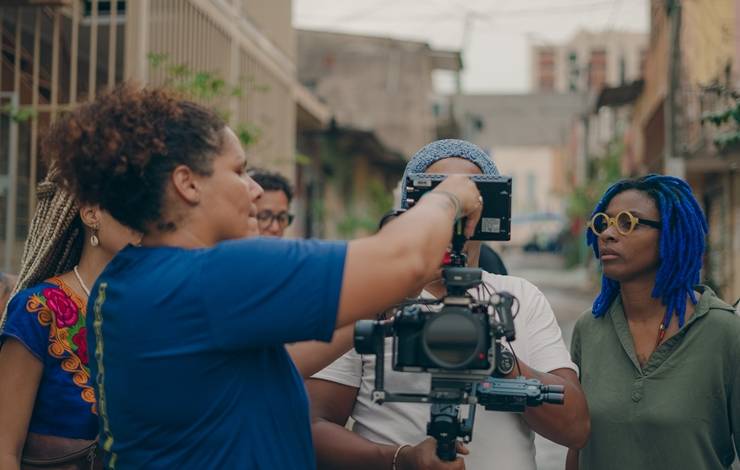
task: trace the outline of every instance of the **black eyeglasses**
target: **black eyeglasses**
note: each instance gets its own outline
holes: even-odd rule
[[[291,224],[294,218],[294,215],[284,211],[278,213],[274,213],[269,210],[262,210],[257,215],[257,219],[259,224],[262,229],[269,227],[275,220],[281,228],[285,228]]]
[[[635,217],[630,211],[622,211],[614,217],[610,217],[606,214],[602,212],[596,213],[587,224],[587,228],[591,229],[594,234],[598,236],[605,232],[613,224],[621,235],[629,235],[637,225],[643,225],[658,229],[662,229],[662,224],[657,221]]]

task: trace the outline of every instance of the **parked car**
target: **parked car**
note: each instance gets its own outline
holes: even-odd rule
[[[559,253],[562,249],[562,244],[559,236],[554,234],[549,234],[537,233],[528,242],[523,245],[523,251],[528,252]]]

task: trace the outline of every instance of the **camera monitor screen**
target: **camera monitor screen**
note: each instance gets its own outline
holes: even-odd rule
[[[471,240],[504,241],[510,240],[511,222],[512,187],[512,178],[505,176],[479,175],[470,175],[471,180],[475,182],[483,198],[483,213]],[[432,189],[445,179],[447,175],[420,173],[416,174],[409,174],[405,182],[406,186],[408,208],[412,207],[426,192]]]

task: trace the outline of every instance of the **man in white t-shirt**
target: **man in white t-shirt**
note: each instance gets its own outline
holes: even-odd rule
[[[565,404],[530,408],[523,414],[486,411],[481,407],[477,410],[472,442],[468,446],[470,453],[464,457],[466,469],[472,470],[494,469],[535,470],[534,432],[568,447],[579,448],[585,444],[590,428],[586,402],[578,382],[576,366],[572,363],[550,305],[540,291],[526,280],[510,276],[499,276],[483,272],[483,281],[495,289],[513,294],[520,304],[515,320],[516,340],[507,345],[516,353],[522,375],[545,383],[565,386]],[[375,357],[350,351],[306,382],[311,401],[313,437],[320,469],[445,469],[462,468],[461,462],[446,463],[436,459],[434,442],[426,437],[426,426],[430,416],[429,404],[388,402],[381,405],[372,403]],[[478,147],[463,141],[439,141],[426,146],[409,163],[406,172],[499,174],[492,162]],[[429,374],[392,371],[390,339],[386,341],[385,387],[389,392],[428,393],[431,381]],[[440,298],[445,294],[444,286],[437,282],[427,286],[421,296]],[[480,244],[470,241],[466,246],[469,264],[476,267]],[[344,427],[350,417],[355,421],[352,432]]]

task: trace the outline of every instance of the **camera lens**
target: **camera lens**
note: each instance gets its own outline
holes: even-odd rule
[[[462,369],[466,367],[477,358],[479,353],[485,349],[485,333],[484,328],[480,321],[465,309],[460,309],[447,307],[426,321],[422,336],[422,344],[427,357],[439,367],[447,369]]]

